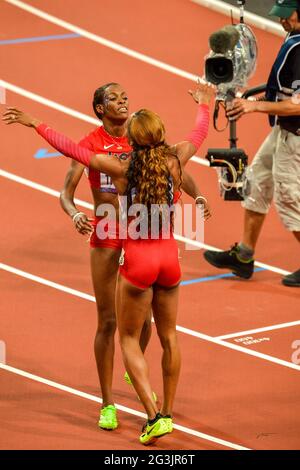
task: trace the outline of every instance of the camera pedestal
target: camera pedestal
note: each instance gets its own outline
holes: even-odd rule
[[[230,120],[229,125],[230,137],[229,135],[230,149],[209,149],[206,157],[209,161],[211,167],[218,167],[222,169],[220,178],[221,182],[221,189],[223,190],[224,200],[227,201],[240,201],[244,200],[243,193],[243,179],[248,162],[248,158],[244,150],[237,148],[237,124],[236,120]],[[234,90],[228,90],[226,102],[230,102],[235,98],[235,94]]]
[[[233,147],[228,149],[208,149],[206,157],[210,163],[210,167],[217,167],[222,168],[222,178],[230,189],[224,191],[224,201],[240,201],[244,200],[242,191],[243,183],[243,176],[248,163],[248,158],[244,150]],[[231,164],[237,175],[236,181],[234,181],[233,172],[229,169]]]

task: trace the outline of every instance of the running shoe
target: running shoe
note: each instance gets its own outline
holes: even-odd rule
[[[115,406],[113,405],[108,405],[100,410],[100,417],[98,422],[98,426],[103,429],[109,430],[113,430],[117,428],[118,426],[117,414],[117,410]]]
[[[132,384],[129,374],[128,375],[127,370],[124,375],[124,379],[125,381],[128,385],[132,385]]]
[[[218,268],[225,269],[230,269],[235,275],[244,279],[251,279],[254,269],[254,259],[246,260],[242,260],[239,255],[240,250],[237,242],[230,250],[226,251],[217,252],[211,250],[205,251],[203,255],[207,262],[214,266]]]
[[[171,433],[173,430],[173,423],[172,416],[170,415],[167,415],[163,416],[163,417],[168,427],[168,433]]]
[[[282,279],[282,284],[286,285],[284,286],[295,287],[300,287],[300,268],[299,270],[293,273],[286,276]]]
[[[158,413],[154,421],[150,423],[147,421],[143,428],[142,433],[139,439],[141,444],[145,445],[149,445],[154,443],[157,439],[171,432],[170,430],[170,426],[168,422],[168,418],[164,418]]]
[[[124,375],[124,379],[127,384],[129,385],[133,385],[130,378],[129,373],[128,375],[127,370]],[[155,392],[153,390],[152,395],[153,399],[156,403],[158,401],[157,398],[157,396]]]

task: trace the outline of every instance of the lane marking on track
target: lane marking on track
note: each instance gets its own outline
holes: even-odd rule
[[[258,328],[239,332],[227,334],[226,335],[216,336],[215,338],[223,340],[225,340],[233,338],[237,338],[242,336],[246,336],[250,334],[253,334],[268,331],[272,331],[280,329],[287,328],[300,325],[300,320],[297,321],[289,322],[275,325],[271,326]]]
[[[0,369],[2,369],[20,376],[40,383],[71,394],[97,403],[102,403],[102,399],[95,396],[61,384],[41,377],[16,368],[11,366],[0,363]],[[174,424],[174,428],[182,432],[199,438],[205,440],[233,449],[238,450],[252,450],[250,449],[231,442],[194,430],[180,425]],[[122,405],[116,404],[117,409],[126,413],[143,418],[147,419],[147,415],[131,408],[126,407]]]
[[[2,263],[0,263],[0,269],[2,269],[33,281],[56,289],[91,301],[95,303],[95,297],[91,295],[82,293],[82,292],[75,289],[64,286],[60,284],[35,275],[29,273],[10,266]],[[189,285],[191,281],[183,281],[179,284],[183,286]],[[207,278],[203,278],[203,282],[207,282]],[[197,280],[197,284],[201,281]]]
[[[285,38],[286,34],[280,25],[274,22],[263,17],[248,11],[246,6],[245,17],[245,22],[260,29],[276,35]],[[232,5],[219,0],[189,0],[192,2],[222,14],[226,15],[230,20],[231,16],[231,10],[235,18],[239,19],[240,15],[240,9]]]
[[[45,12],[22,1],[18,0],[4,0],[8,3],[29,13],[39,17],[51,23],[73,32],[85,38],[112,49],[118,52],[173,74],[193,81],[197,80],[198,76],[153,58],[149,56],[126,47],[120,44],[102,37]],[[249,22],[262,29],[283,37],[285,35],[280,26],[257,15],[247,12],[246,17]],[[199,1],[191,0],[195,3],[198,3],[210,9],[216,10],[228,16],[232,10],[239,13],[239,9],[228,5],[226,3],[216,0],[207,0]]]
[[[99,120],[90,116],[65,106],[34,93],[17,86],[8,82],[4,80],[0,79],[0,86],[12,92],[39,103],[48,107],[59,111],[63,113],[79,119],[86,122],[99,126]]]
[[[0,169],[0,176],[25,186],[39,191],[46,194],[59,198],[60,196],[60,192],[52,189],[41,184],[32,181],[27,179],[11,173],[4,170]],[[93,204],[84,201],[77,198],[74,199],[75,204],[87,209],[93,210],[94,208]]]
[[[225,273],[227,274],[222,274],[213,276],[198,278],[186,280],[181,282],[180,285],[184,286],[189,285],[191,285],[205,282],[209,282],[221,279],[232,278],[236,278],[236,276],[232,273]],[[257,268],[253,270],[256,273],[266,271],[266,270],[261,268]]]
[[[210,336],[178,325],[176,325],[176,330],[182,333],[216,344],[220,346],[247,354],[267,361],[299,371],[300,371],[300,366],[278,358],[271,356],[234,344]],[[30,280],[53,288],[58,290],[95,303],[95,297],[77,290],[62,285],[45,279],[0,262],[0,269]]]
[[[45,20],[60,27],[78,34],[83,37],[97,43],[114,50],[118,52],[168,72],[189,80],[196,81],[199,76],[170,65],[161,61],[139,52],[126,47],[120,44],[95,34],[52,15],[47,13],[20,0],[5,0],[6,2]]]
[[[61,153],[57,152],[52,152],[47,149],[43,148],[40,148],[33,156],[33,158],[37,159],[41,159],[57,157],[61,157],[62,155]]]
[[[275,364],[279,365],[299,371],[300,371],[300,366],[284,360],[262,353],[231,343],[209,336],[205,334],[193,331],[183,327],[177,326],[176,329],[181,332],[204,340],[224,347],[230,349],[256,357]]]
[[[42,42],[46,41],[57,40],[62,40],[67,39],[78,38],[82,37],[78,34],[72,33],[68,34],[54,35],[35,37],[21,38],[4,40],[0,40],[0,46],[3,45],[8,45],[26,43]]]
[[[77,290],[46,279],[32,274],[5,264],[0,262],[0,268],[8,272],[35,282],[55,289],[63,292],[92,302],[96,302],[95,297],[93,296]]]
[[[60,192],[52,189],[43,185],[36,183],[22,177],[16,175],[4,170],[0,169],[0,176],[10,180],[55,197],[60,198]],[[189,244],[202,249],[221,251],[220,249],[213,246],[190,239],[174,233],[174,238],[178,241],[184,243]],[[291,274],[290,272],[264,263],[259,262],[255,262],[255,266],[278,274],[285,275]],[[75,203],[79,206],[89,209],[93,210],[93,205],[79,199],[74,199]]]

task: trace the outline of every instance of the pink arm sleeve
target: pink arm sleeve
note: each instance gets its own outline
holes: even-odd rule
[[[196,118],[195,126],[191,133],[184,139],[190,142],[198,149],[206,138],[208,134],[209,122],[209,109],[208,105],[201,104],[198,106],[198,110]]]
[[[78,161],[88,167],[90,164],[91,157],[95,154],[93,152],[75,143],[65,136],[59,133],[42,122],[36,129],[37,133],[42,137],[53,147],[61,153],[68,157]]]

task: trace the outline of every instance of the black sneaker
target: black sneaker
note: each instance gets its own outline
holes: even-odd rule
[[[246,279],[250,279],[253,273],[254,267],[254,262],[253,258],[248,261],[242,261],[239,257],[239,247],[237,243],[229,250],[227,251],[218,252],[210,250],[204,252],[204,257],[208,263],[218,268],[225,269],[230,269],[233,273],[239,277]]]
[[[289,275],[285,276],[282,280],[282,284],[286,285],[284,286],[295,287],[300,287],[300,268],[299,270]]]

